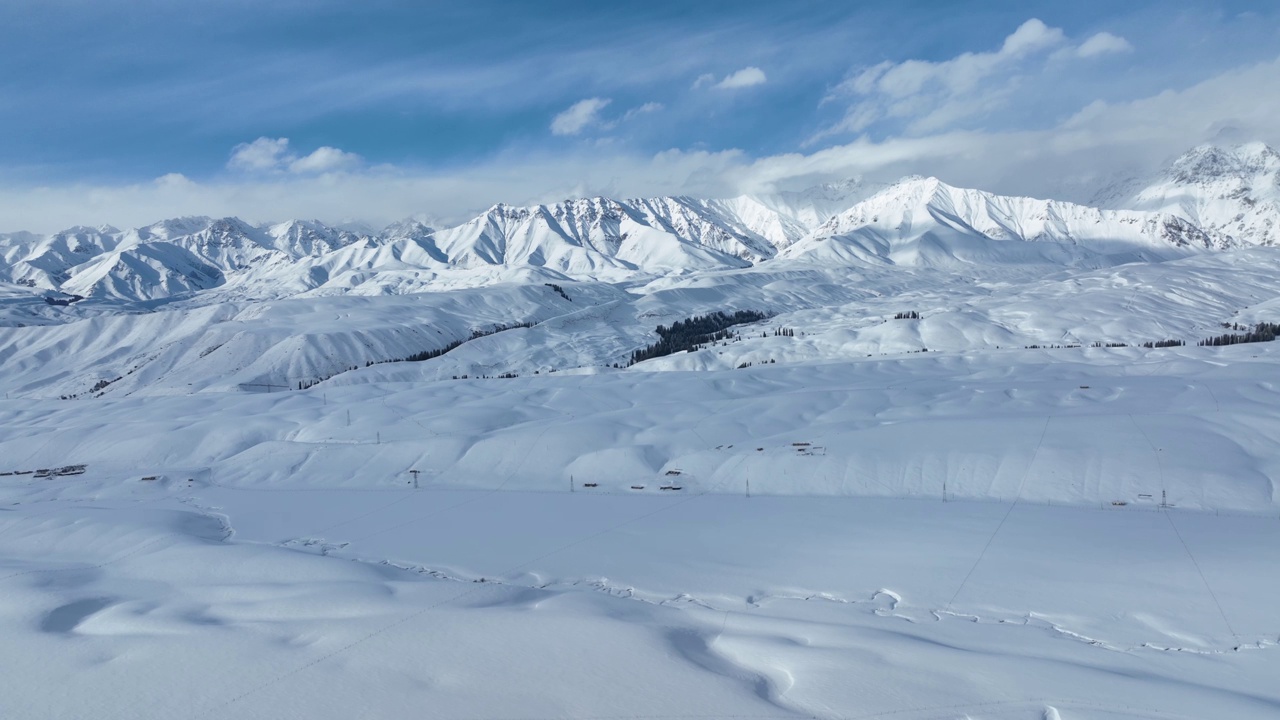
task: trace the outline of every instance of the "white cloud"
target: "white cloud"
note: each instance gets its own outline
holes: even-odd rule
[[[1006,57],[1018,57],[1054,47],[1064,42],[1065,37],[1061,29],[1049,27],[1039,19],[1033,18],[1024,23],[1009,36],[1004,41],[998,55]]]
[[[328,146],[321,147],[306,156],[299,156],[289,151],[289,140],[285,138],[273,138],[261,137],[251,142],[239,144],[235,147],[227,164],[227,169],[257,173],[289,172],[302,174],[331,172],[352,169],[361,165],[362,159],[359,155]]]
[[[1077,46],[1070,43],[1062,31],[1034,18],[1025,22],[1004,39],[999,49],[987,52],[967,52],[944,61],[908,60],[900,62],[883,62],[863,70],[839,85],[823,100],[823,104],[842,101],[852,103],[840,121],[811,138],[811,143],[838,134],[860,132],[880,121],[893,120],[903,123],[908,134],[919,134],[941,131],[965,120],[987,114],[1006,104],[1018,89],[1020,79],[1044,65],[1046,58],[1083,58],[1131,50],[1131,45],[1121,37],[1105,32],[1095,34]]]
[[[952,131],[874,141],[864,136],[853,142],[807,154],[786,154],[758,160],[742,172],[744,190],[766,191],[772,188],[791,188],[860,174],[888,181],[905,174],[930,174],[954,184],[1010,194],[1088,201],[1100,185],[1119,176],[1149,172],[1190,148],[1206,142],[1233,143],[1256,139],[1280,147],[1280,131],[1272,119],[1280,114],[1280,59],[1234,69],[1180,91],[1169,90],[1125,103],[1092,103],[1061,123],[1040,129],[1002,132]]]
[[[1132,45],[1123,38],[1104,31],[1096,34],[1087,39],[1075,50],[1078,57],[1087,58],[1108,54],[1129,52],[1133,50]]]
[[[612,102],[611,99],[597,97],[581,100],[555,116],[550,126],[551,132],[555,135],[577,135],[591,125],[600,123],[599,113]]]
[[[765,73],[759,68],[750,66],[730,74],[713,87],[721,89],[735,89],[755,86],[765,84],[767,80]]]
[[[753,66],[749,66],[732,73],[717,81],[716,76],[710,73],[701,74],[694,82],[691,87],[696,90],[705,87],[710,86],[716,89],[737,89],[760,85],[767,83],[767,77],[761,69]]]
[[[322,146],[306,156],[292,160],[288,165],[290,172],[301,173],[319,173],[350,169],[359,165],[362,160],[359,155],[328,146]]]
[[[289,140],[285,138],[273,138],[261,137],[251,142],[239,144],[233,150],[227,165],[228,169],[251,171],[264,171],[277,170],[289,160],[288,150]]]
[[[627,110],[622,117],[622,121],[626,121],[638,116],[662,111],[665,107],[663,104],[655,102],[648,102],[638,106]]]

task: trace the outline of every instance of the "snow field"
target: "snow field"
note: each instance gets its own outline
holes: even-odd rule
[[[90,708],[100,717],[392,717],[429,707],[435,717],[958,717],[1035,718],[1051,706],[1067,717],[1269,717],[1280,703],[1266,680],[1276,672],[1278,630],[1264,600],[1278,589],[1270,566],[1280,545],[1280,524],[1273,518],[1223,518],[1182,511],[1136,514],[1075,508],[866,498],[688,496],[683,498],[524,492],[219,488],[149,485],[126,497],[30,499],[0,515],[6,589],[0,605],[15,652],[6,654],[6,677],[24,679],[0,701],[8,716],[77,717]],[[52,683],[67,689],[54,699],[38,689]]]
[[[86,461],[84,476],[0,478],[0,619],[6,636],[0,713],[7,717],[401,717],[423,711],[445,718],[825,717],[1144,718],[1272,717],[1280,706],[1272,687],[1280,636],[1271,607],[1280,547],[1274,442],[1280,404],[1273,381],[1277,350],[1263,343],[1223,348],[1012,350],[698,372],[610,372],[426,383],[323,384],[306,391],[105,397],[88,403],[11,399],[0,404],[0,456],[16,470]]]

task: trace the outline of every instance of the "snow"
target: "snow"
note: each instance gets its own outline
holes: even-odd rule
[[[1273,718],[1280,712],[1280,631],[1274,610],[1280,552],[1280,344],[1196,347],[1228,325],[1280,321],[1280,260],[1266,214],[1274,151],[1250,147],[1195,150],[1167,170],[1149,205],[1098,209],[1049,200],[1005,197],[915,177],[885,188],[856,181],[795,193],[713,200],[588,198],[526,208],[499,205],[457,228],[412,219],[383,230],[302,220],[257,226],[234,219],[179,218],[136,229],[75,228],[51,237],[17,233],[0,238],[0,671],[0,717],[467,718]],[[723,342],[625,367],[629,353],[656,340],[655,327],[700,314],[736,309],[769,313]],[[1234,202],[1258,212],[1218,223]],[[1141,343],[1172,339],[1188,345],[1150,350]],[[451,347],[430,361],[399,361]]]
[[[404,714],[427,704],[435,717],[877,716],[1030,718],[1052,707],[1064,717],[1271,717],[1280,701],[1273,689],[1280,640],[1269,600],[1280,588],[1271,567],[1280,548],[1274,443],[1280,412],[1273,382],[1278,350],[1266,344],[1215,349],[1010,351],[908,356],[720,371],[564,374],[505,380],[323,384],[302,392],[108,396],[94,401],[4,400],[0,456],[17,470],[87,461],[84,476],[0,478],[0,616],[6,639],[5,678],[20,678],[0,701],[6,717],[138,716],[339,717]]]

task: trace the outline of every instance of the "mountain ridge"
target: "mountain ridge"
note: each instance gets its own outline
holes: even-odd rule
[[[444,228],[410,217],[372,233],[358,225],[296,219],[255,225],[233,217],[185,216],[130,229],[78,226],[50,235],[15,233],[0,235],[0,282],[109,302],[152,303],[208,296],[209,301],[331,294],[389,294],[526,279],[624,281],[641,278],[740,269],[772,262],[802,261],[859,265],[922,265],[953,268],[976,263],[1104,266],[1144,260],[1164,260],[1239,246],[1280,244],[1280,153],[1260,142],[1229,148],[1202,145],[1185,153],[1147,182],[1134,179],[1115,185],[1099,207],[1013,196],[951,186],[935,178],[909,176],[887,186],[855,179],[794,192],[716,199],[673,196],[621,199],[598,196],[530,206],[497,204],[463,224]]]

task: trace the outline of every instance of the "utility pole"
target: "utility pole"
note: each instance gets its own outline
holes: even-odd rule
[[[574,478],[571,474],[570,481],[570,489],[571,493],[575,492]]]
[[[419,489],[419,475],[420,471],[412,468],[409,472],[413,475],[413,481],[414,489]]]
[[[750,498],[750,491],[749,476],[745,480],[745,489],[746,487],[745,497]]]
[[[947,484],[945,480],[943,482],[943,503],[947,502]]]

